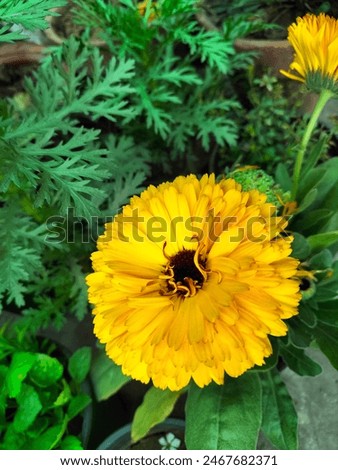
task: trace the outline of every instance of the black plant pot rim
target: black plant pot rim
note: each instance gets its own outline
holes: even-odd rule
[[[131,438],[131,423],[129,423],[124,426],[120,428],[107,437],[100,445],[96,450],[124,450],[128,449],[132,441]],[[174,430],[175,428],[181,430],[185,430],[185,421],[180,419],[172,418],[168,418],[163,422],[155,426],[151,429],[150,434],[162,432],[166,433]]]

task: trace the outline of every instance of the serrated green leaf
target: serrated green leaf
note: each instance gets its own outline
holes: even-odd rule
[[[62,377],[63,371],[63,367],[61,363],[55,358],[49,356],[45,354],[37,354],[35,363],[29,373],[30,379],[38,386],[43,388],[48,387],[55,383]]]
[[[17,397],[18,408],[15,414],[13,422],[14,427],[16,431],[22,433],[26,431],[32,424],[41,410],[42,410],[42,405],[38,394],[35,389],[31,386],[23,383],[19,394]]]
[[[305,354],[304,350],[295,347],[291,345],[285,346],[281,344],[280,352],[284,360],[289,368],[301,376],[314,376],[319,375],[322,371],[321,366]]]
[[[265,435],[269,440],[277,449],[286,450],[290,450],[297,449],[298,445],[297,432],[297,427],[298,421],[296,409],[285,385],[282,380],[279,371],[272,370],[265,373],[260,374],[262,389],[263,415],[262,424],[262,429]]]
[[[237,378],[226,378],[224,386],[213,384],[201,389],[196,384],[191,384],[188,391],[188,397],[186,405],[186,445],[189,450],[226,450],[243,449],[248,450],[256,448],[259,430],[261,425],[262,409],[260,381],[257,374],[245,374]]]
[[[146,392],[142,404],[137,408],[132,422],[131,435],[133,441],[138,441],[148,433],[153,426],[162,422],[169,416],[173,409],[176,402],[180,395],[180,392],[173,392],[168,389],[166,390],[162,390],[152,387]]]
[[[26,352],[15,352],[12,359],[6,378],[6,387],[8,391],[8,395],[10,398],[14,398],[18,396],[21,390],[21,386],[26,377],[28,373],[31,369],[36,360],[36,355],[32,353]]]
[[[91,371],[91,378],[96,398],[99,401],[105,400],[116,393],[120,388],[131,380],[131,378],[123,374],[120,366],[116,365],[110,358],[108,358],[104,351],[100,351],[93,359]]]
[[[69,360],[68,366],[68,370],[72,378],[78,383],[82,383],[88,375],[90,369],[91,363],[92,349],[86,346],[81,348],[76,351],[72,355]]]
[[[45,29],[50,25],[46,20],[46,16],[54,16],[58,14],[53,9],[66,5],[66,0],[24,0],[18,1],[0,0],[0,17],[2,22],[13,24],[18,24],[28,30]]]

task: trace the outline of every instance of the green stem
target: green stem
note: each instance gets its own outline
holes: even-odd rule
[[[296,198],[302,165],[306,149],[310,139],[318,120],[321,113],[326,104],[333,95],[332,91],[325,89],[323,89],[320,94],[310,119],[305,130],[299,149],[297,154],[294,169],[293,179],[292,198],[293,201]]]

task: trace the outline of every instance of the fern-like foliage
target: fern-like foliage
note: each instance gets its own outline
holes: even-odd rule
[[[27,36],[23,30],[28,30],[30,31],[46,29],[49,25],[46,19],[47,16],[54,16],[58,14],[51,9],[63,6],[67,3],[66,0],[0,0],[0,21],[3,25],[0,29],[0,42],[10,42],[26,38]],[[22,28],[12,32],[11,29],[14,25]]]
[[[44,249],[48,243],[46,240],[47,229],[45,225],[37,223],[33,218],[22,214],[18,197],[12,196],[9,201],[3,200],[0,209],[0,299],[7,295],[7,303],[15,302],[19,306],[24,305],[24,294],[27,289],[27,282],[35,272],[41,268],[41,256]]]
[[[84,278],[90,264],[80,265],[79,260],[88,248],[87,259],[94,248],[94,241],[91,236],[85,240],[70,241],[67,231],[70,225],[69,214],[70,208],[77,218],[82,217],[88,230],[97,230],[91,216],[96,216],[110,204],[115,212],[128,197],[139,190],[148,171],[146,150],[138,152],[143,163],[134,170],[115,177],[114,172],[122,162],[120,155],[130,155],[125,148],[136,148],[131,138],[110,147],[100,136],[102,123],[121,124],[136,118],[137,113],[130,101],[135,89],[129,84],[134,72],[134,63],[133,59],[112,57],[104,64],[99,49],[84,45],[81,39],[70,38],[61,47],[55,48],[31,77],[26,79],[24,95],[2,101],[0,108],[0,196],[3,202],[0,212],[1,224],[0,251],[1,255],[0,296],[4,303],[24,306],[26,297],[30,297],[30,306],[24,310],[32,329],[52,323],[60,327],[66,311],[82,318],[88,308]],[[62,219],[67,228],[64,239],[53,239],[50,233],[54,217]],[[56,251],[68,253],[65,257],[52,255]],[[51,297],[59,300],[51,302]],[[51,276],[54,282],[50,287]]]
[[[135,76],[130,80],[136,92],[130,97],[139,117],[120,130],[147,141],[152,154],[152,161],[162,165],[162,170],[168,168],[168,161],[178,161],[177,170],[184,167],[188,157],[189,168],[193,169],[192,160],[195,146],[199,144],[207,153],[216,146],[225,147],[233,146],[236,141],[238,130],[230,112],[240,104],[227,84],[234,71],[248,66],[253,57],[248,54],[237,57],[234,47],[235,38],[247,30],[248,21],[243,17],[236,23],[231,21],[223,28],[209,30],[197,19],[202,7],[194,0],[169,0],[149,1],[144,11],[139,10],[137,2],[132,1],[108,2],[101,0],[76,0],[75,18],[81,24],[100,31],[112,53],[127,58],[133,58],[135,65]]]
[[[98,145],[99,130],[85,128],[76,116],[88,116],[94,121],[102,117],[113,122],[120,118],[129,119],[133,116],[133,110],[128,104],[128,97],[134,91],[129,84],[133,71],[133,60],[123,60],[117,61],[114,57],[105,68],[98,50],[82,47],[79,41],[71,37],[61,49],[57,50],[45,61],[32,78],[26,79],[26,88],[31,101],[30,105],[20,113],[20,119],[15,119],[16,109],[12,106],[7,112],[7,116],[1,122],[3,133],[0,145],[4,157],[0,163],[2,178],[0,182],[0,191],[6,192],[12,183],[21,190],[34,189],[31,193],[35,206],[40,207],[46,204],[56,207],[63,215],[69,206],[74,207],[78,214],[88,217],[97,211],[98,203],[104,196],[104,190],[92,186],[92,181],[101,181],[109,174],[102,167],[105,162],[107,151]],[[8,119],[8,114],[13,115],[12,119]]]

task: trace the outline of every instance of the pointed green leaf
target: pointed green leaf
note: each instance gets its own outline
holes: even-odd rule
[[[307,238],[308,244],[309,244],[312,251],[317,251],[322,250],[328,247],[337,242],[338,242],[338,230],[330,232],[316,234],[312,235]]]
[[[313,188],[307,193],[306,193],[305,197],[304,197],[296,211],[296,214],[298,214],[302,212],[310,206],[316,199],[318,192],[319,191],[315,188]]]
[[[63,371],[63,367],[61,363],[55,358],[49,356],[45,354],[37,354],[35,363],[29,373],[30,379],[38,386],[43,388],[48,387],[58,381],[62,377]]]
[[[327,249],[326,249],[313,256],[309,261],[309,262],[311,269],[323,269],[330,268],[332,265],[333,261],[333,257],[331,252]]]
[[[142,404],[136,410],[132,424],[131,435],[133,441],[138,441],[148,433],[151,428],[165,420],[171,413],[177,400],[182,392],[173,392],[168,389],[164,390],[152,387],[145,394]]]
[[[289,333],[288,335],[290,340],[293,345],[299,348],[305,348],[309,346],[313,338],[313,330],[304,323],[300,321],[297,317],[288,320]]]
[[[318,320],[323,323],[337,327],[338,327],[338,299],[336,298],[335,300],[331,300],[326,302],[322,302],[318,304],[318,310],[317,314]]]
[[[224,385],[220,386],[213,383],[203,389],[194,384],[189,387],[186,409],[186,444],[188,449],[195,450],[242,449],[250,450],[256,448],[259,431],[261,424],[262,409],[260,381],[257,374],[245,374],[237,378],[227,378]]]
[[[265,435],[269,440],[277,449],[288,450],[297,449],[297,414],[292,400],[285,385],[282,380],[279,372],[276,369],[260,374],[262,389],[263,412],[262,429]]]
[[[306,259],[310,252],[310,247],[305,237],[299,233],[295,232],[293,233],[294,239],[292,243],[292,256],[296,258],[301,260]]]
[[[69,360],[68,369],[71,376],[77,383],[82,383],[88,375],[90,369],[91,359],[91,347],[82,347],[73,353]]]
[[[285,346],[281,343],[280,352],[288,367],[292,370],[301,376],[314,376],[319,375],[322,371],[321,366],[305,354],[304,350],[295,347],[291,345]]]
[[[96,398],[99,401],[105,400],[116,393],[121,387],[131,380],[130,377],[124,375],[121,370],[121,367],[117,365],[108,357],[104,351],[101,351],[94,357],[91,369],[91,378]]]
[[[31,369],[36,359],[36,355],[32,353],[26,352],[17,352],[13,355],[6,379],[6,385],[8,392],[9,398],[14,398],[20,393],[21,389],[21,385],[28,373]]]
[[[319,321],[314,331],[314,335],[317,342],[319,346],[322,351],[327,357],[335,369],[338,369],[338,353],[337,355],[338,347],[338,328],[331,325],[327,325]]]
[[[309,306],[306,302],[302,301],[299,307],[299,312],[300,312],[297,318],[302,322],[304,323],[311,328],[315,327],[317,323],[317,319],[315,314],[315,310]],[[310,290],[316,290],[316,286],[314,285],[315,286],[311,287],[305,291],[302,291],[303,299],[306,293],[308,295]]]
[[[50,450],[54,448],[58,443],[62,437],[65,431],[66,427],[66,420],[64,420],[63,423],[55,425],[49,428],[31,442],[31,450]]]
[[[67,416],[70,421],[72,419],[79,414],[91,403],[91,399],[88,395],[84,394],[80,394],[76,396],[70,401],[67,413]]]
[[[288,171],[286,165],[282,163],[277,164],[277,168],[275,176],[276,183],[277,183],[282,187],[284,191],[290,191],[292,187],[292,181]]]
[[[13,423],[14,427],[17,432],[25,432],[28,427],[32,424],[40,411],[42,407],[38,394],[32,386],[23,383],[21,389],[20,393],[17,397],[18,409],[15,415]]]

